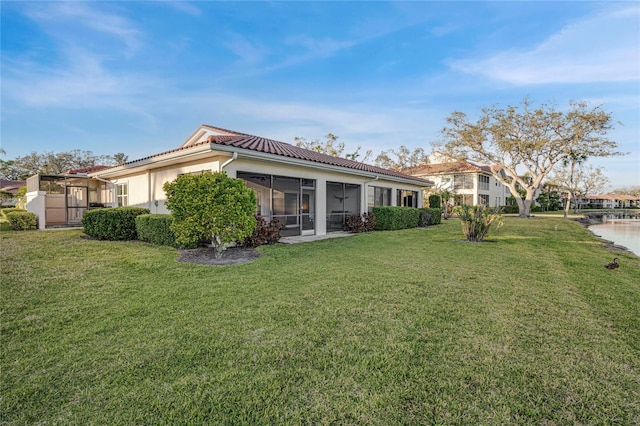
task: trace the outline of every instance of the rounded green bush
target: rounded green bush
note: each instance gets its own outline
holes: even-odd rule
[[[82,221],[85,234],[100,240],[133,240],[137,239],[137,235],[135,221],[136,217],[143,214],[149,214],[150,210],[145,208],[131,207],[119,207],[117,208],[109,208],[90,210],[84,213]]]

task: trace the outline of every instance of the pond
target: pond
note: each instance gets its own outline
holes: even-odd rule
[[[628,211],[621,211],[619,212],[611,211],[588,213],[584,214],[591,219],[600,221],[601,223],[588,227],[595,234],[618,245],[624,246],[640,257],[640,212]]]

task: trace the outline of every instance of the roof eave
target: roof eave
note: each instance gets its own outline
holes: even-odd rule
[[[294,164],[313,168],[321,170],[328,170],[373,179],[382,179],[397,182],[408,183],[416,186],[429,187],[434,186],[433,182],[409,178],[405,179],[400,177],[348,168],[347,167],[332,165],[274,154],[267,153],[212,143],[211,150],[229,152],[238,154],[238,156],[253,159],[266,160],[282,164]]]

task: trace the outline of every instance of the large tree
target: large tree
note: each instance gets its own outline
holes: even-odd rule
[[[422,148],[417,148],[412,151],[403,144],[396,149],[389,149],[391,150],[381,152],[375,159],[375,164],[380,167],[392,170],[410,173],[417,167],[428,164],[428,156]]]
[[[294,139],[296,146],[324,154],[336,157],[342,157],[356,161],[366,161],[372,156],[372,151],[368,150],[361,159],[360,151],[362,146],[358,146],[354,152],[345,154],[344,152],[346,148],[344,142],[337,142],[338,136],[331,133],[328,133],[325,137],[325,141],[321,142],[318,138],[310,141],[303,137],[294,137]]]
[[[116,165],[127,161],[127,156],[122,153],[117,153],[113,155],[97,155],[90,151],[76,149],[71,151],[58,153],[50,152],[39,153],[34,151],[29,154],[8,161],[0,160],[0,177],[12,180],[21,180],[26,178],[35,174],[63,174],[69,170],[100,165]]]
[[[607,138],[607,132],[613,127],[611,114],[603,110],[601,106],[590,108],[586,102],[571,102],[567,111],[557,110],[553,105],[545,104],[535,107],[530,99],[525,98],[520,105],[500,108],[494,106],[483,108],[477,121],[471,121],[465,113],[456,111],[452,113],[442,131],[446,150],[457,157],[492,165],[492,171],[495,178],[509,188],[517,203],[520,217],[528,217],[533,200],[544,179],[558,164],[568,160],[573,155],[589,157],[600,157],[616,155],[617,143]],[[520,187],[524,192],[524,197],[517,191]]]

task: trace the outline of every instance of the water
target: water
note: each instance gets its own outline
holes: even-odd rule
[[[622,212],[606,212],[608,213],[588,214],[591,219],[597,218],[601,220],[603,224],[592,225],[589,228],[593,233],[607,240],[612,241],[616,244],[626,247],[636,255],[640,256],[640,213]]]

